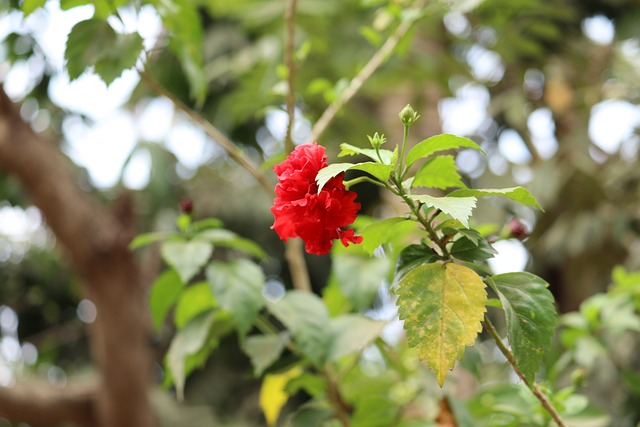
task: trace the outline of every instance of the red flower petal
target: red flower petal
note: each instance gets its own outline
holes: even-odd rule
[[[315,179],[319,171],[328,165],[324,147],[314,144],[301,144],[284,161],[274,167],[279,181],[275,188],[276,196],[272,209],[275,219],[271,228],[275,230],[281,239],[286,241],[290,237],[300,237],[306,242],[305,250],[309,253],[321,255],[329,252],[335,239],[339,238],[346,247],[349,243],[358,244],[363,238],[355,235],[353,229],[340,230],[355,221],[360,204],[355,202],[357,194],[344,188],[342,173],[331,179],[319,193]]]

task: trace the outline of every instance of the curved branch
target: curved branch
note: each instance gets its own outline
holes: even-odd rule
[[[75,387],[55,388],[48,384],[40,384],[18,385],[10,388],[0,387],[0,416],[8,419],[27,423],[38,426],[47,426],[66,423],[72,423],[82,426],[90,426],[97,425],[94,416],[96,391],[96,387]]]
[[[217,142],[233,160],[246,170],[259,182],[261,186],[269,196],[273,196],[273,186],[269,181],[264,173],[247,157],[238,148],[230,139],[203,117],[184,103],[177,97],[157,82],[144,71],[138,71],[143,82],[154,92],[169,99],[177,108],[188,116],[204,130],[206,134]]]
[[[541,390],[535,382],[532,384],[528,381],[523,373],[518,366],[515,358],[512,353],[506,346],[487,315],[485,313],[484,327],[494,340],[498,348],[503,354],[514,371],[523,382],[532,392],[559,427],[565,427],[566,425],[564,421],[545,393]]]
[[[295,31],[295,21],[297,4],[297,0],[288,0],[285,15],[286,30],[284,60],[288,70],[286,104],[288,119],[285,140],[285,153],[289,153],[294,150],[294,145],[292,137],[293,126],[295,119],[295,87],[296,67],[294,59]],[[312,291],[309,274],[302,250],[302,241],[296,238],[288,240],[285,244],[285,257],[289,266],[293,286],[297,289],[308,292]]]
[[[407,33],[413,24],[421,15],[421,10],[426,3],[426,0],[419,0],[414,6],[393,33],[375,53],[355,77],[350,82],[338,98],[325,110],[312,129],[308,139],[311,143],[317,141],[322,134],[333,120],[339,111],[360,89],[363,85],[392,53],[395,48],[404,35]]]
[[[296,14],[297,0],[288,0],[285,15],[286,31],[285,44],[284,59],[287,70],[287,85],[288,87],[286,99],[286,107],[288,116],[288,120],[285,139],[285,153],[293,152],[294,146],[292,136],[293,125],[295,120],[295,89],[296,67],[294,59],[295,37],[295,18]]]

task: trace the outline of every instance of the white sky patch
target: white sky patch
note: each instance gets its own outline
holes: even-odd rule
[[[597,15],[590,18],[586,18],[582,23],[582,29],[584,34],[595,43],[606,45],[611,44],[615,35],[615,27],[612,21],[603,15]]]
[[[21,241],[26,241],[30,239],[31,235],[39,231],[42,226],[42,217],[40,211],[34,207],[29,207],[25,209],[18,206],[4,206],[0,208],[0,236],[4,236],[8,237],[12,240]]]
[[[67,74],[57,74],[52,78],[49,88],[49,95],[54,102],[61,107],[86,116],[95,120],[103,120],[128,100],[139,79],[138,73],[132,70],[127,70],[108,87],[97,75],[85,73],[71,83]]]
[[[97,122],[95,126],[91,127],[86,126],[79,118],[66,118],[63,124],[64,131],[67,136],[67,145],[64,150],[76,163],[87,168],[94,185],[99,188],[109,188],[116,184],[120,176],[120,172],[127,158],[135,146],[137,138],[133,121],[131,115],[124,111],[118,111],[103,120]]]
[[[212,142],[208,140],[203,130],[199,127],[189,122],[181,121],[173,126],[165,143],[165,147],[175,154],[181,164],[193,171],[210,160],[216,150]]]
[[[64,55],[65,48],[68,35],[74,25],[80,21],[88,19],[92,17],[94,10],[93,5],[87,5],[73,8],[66,11],[61,10],[58,2],[48,1],[43,9],[38,10],[31,14],[25,21],[25,27],[31,30],[39,44],[43,50],[50,64],[57,70],[62,70],[65,62]]]
[[[29,68],[26,61],[16,61],[13,65],[5,77],[3,86],[6,93],[11,99],[16,100],[21,98],[34,87],[34,83],[30,77]]]
[[[610,154],[615,153],[619,148],[621,143],[632,136],[634,129],[640,126],[640,106],[636,106],[626,101],[618,100],[608,100],[595,105],[592,110],[589,125],[589,135],[595,145],[604,151]]]
[[[498,148],[500,153],[510,162],[516,164],[528,164],[531,160],[531,155],[520,135],[514,129],[507,129],[500,133],[498,140]]]
[[[537,151],[541,158],[548,159],[552,157],[558,150],[558,143],[555,137],[555,124],[550,110],[546,108],[541,108],[532,112],[529,116],[527,121],[529,131],[532,136],[532,141],[535,146]]]
[[[267,111],[265,118],[265,124],[267,129],[274,138],[278,141],[285,141],[288,119],[288,115],[284,110],[277,108],[272,108]],[[301,110],[296,107],[292,132],[292,139],[295,144],[300,144],[306,142],[311,132],[311,124],[303,115]]]
[[[489,103],[490,97],[486,88],[478,85],[466,84],[456,91],[456,98],[443,98],[439,104],[439,110],[442,121],[443,132],[461,135],[468,135],[474,133],[480,127],[487,117],[487,108]]]
[[[125,168],[123,174],[123,182],[126,187],[133,190],[142,190],[147,186],[149,182],[152,163],[151,155],[147,149],[143,148],[135,151]]]
[[[513,239],[508,240],[502,240],[497,242],[492,245],[497,252],[494,258],[490,258],[488,261],[489,265],[495,274],[499,274],[511,272],[523,272],[529,259],[529,255],[523,244],[520,241]]]
[[[168,98],[154,98],[145,105],[143,110],[136,118],[136,124],[140,137],[146,141],[160,142],[166,138],[173,124],[174,116],[174,109],[173,104]]]
[[[473,45],[467,53],[466,58],[467,62],[471,68],[471,73],[477,80],[485,82],[497,82],[501,80],[504,74],[505,68],[501,58],[499,54],[478,45]]]
[[[471,26],[465,15],[459,12],[455,11],[445,14],[443,21],[445,26],[449,32],[457,36],[462,37],[467,37],[471,32]]]

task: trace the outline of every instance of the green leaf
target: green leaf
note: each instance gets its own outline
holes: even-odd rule
[[[535,374],[539,369],[545,350],[550,347],[554,328],[557,318],[553,296],[547,288],[548,284],[542,279],[532,274],[523,272],[496,275],[491,278],[504,308],[507,326],[507,336],[515,358],[518,365],[530,384],[533,384]]]
[[[93,4],[93,0],[60,0],[60,6],[62,10],[68,10],[72,8],[80,6],[89,4]]]
[[[467,188],[462,180],[457,167],[453,156],[447,155],[433,158],[426,162],[415,175],[411,185],[413,187],[425,187],[441,189],[445,189],[454,187],[459,188]]]
[[[142,39],[137,33],[127,34],[116,34],[112,27],[104,20],[96,19],[92,19],[79,22],[73,27],[69,35],[66,46],[65,56],[68,72],[71,80],[76,79],[89,67],[93,67],[95,72],[103,79],[107,85],[121,75],[123,71],[134,66],[143,48]]]
[[[456,360],[461,358],[466,345],[472,345],[481,329],[481,322],[484,316],[487,297],[482,279],[472,269],[452,263],[423,265],[415,268],[406,274],[399,283],[397,291],[398,297],[399,317],[403,320],[409,344],[417,349],[419,357],[425,361],[435,371],[439,386],[443,385],[447,370],[452,369]]]
[[[423,203],[428,207],[439,209],[444,213],[459,221],[466,228],[470,227],[468,221],[473,209],[476,205],[476,197],[435,197],[427,195],[409,195],[412,199]]]
[[[476,261],[483,261],[490,258],[493,258],[497,251],[484,239],[479,240],[477,243],[466,237],[462,237],[455,241],[450,250],[451,255],[456,258],[465,261],[473,262]]]
[[[288,332],[282,332],[276,335],[256,335],[247,337],[243,345],[243,349],[249,357],[254,368],[254,372],[256,376],[260,376],[266,369],[278,359],[289,342],[290,338]]]
[[[388,165],[391,165],[394,154],[394,152],[389,150],[383,149],[379,149],[380,157],[382,158],[382,163],[378,156],[375,149],[364,149],[345,143],[340,144],[341,150],[337,157],[343,157],[349,155],[351,156],[356,155],[362,155],[366,156],[370,158],[377,163],[381,163]]]
[[[181,212],[176,219],[176,224],[178,228],[181,232],[186,233],[191,224],[192,218],[190,214],[182,213]]]
[[[303,390],[312,397],[320,397],[326,394],[326,380],[322,375],[313,373],[306,371],[299,376],[289,381],[285,388],[286,391],[289,395],[293,395],[299,391]]]
[[[90,19],[78,23],[74,26],[69,34],[66,46],[65,55],[67,62],[67,68],[71,81],[77,78],[89,67],[94,66],[97,62],[105,57],[104,45],[110,45],[114,43],[116,34],[110,25],[105,21],[97,19]]]
[[[324,364],[332,336],[326,326],[330,323],[328,312],[321,299],[314,294],[295,290],[287,292],[285,296],[277,302],[268,304],[269,311],[291,332],[298,347],[307,358],[319,368]]]
[[[330,407],[321,406],[313,400],[310,404],[306,404],[300,407],[296,412],[291,415],[289,423],[285,425],[288,427],[326,427],[327,425],[326,421],[332,418],[334,414],[334,410]]]
[[[360,246],[370,255],[372,255],[376,248],[385,243],[386,243],[396,235],[402,227],[413,226],[413,223],[406,218],[397,217],[393,217],[378,221],[377,221],[367,226],[360,230],[360,235],[364,238]]]
[[[219,228],[223,226],[222,221],[216,218],[206,218],[192,223],[191,226],[192,231],[197,233],[208,229],[215,228]]]
[[[170,309],[177,301],[183,287],[181,280],[175,270],[170,269],[161,274],[154,282],[152,286],[149,299],[149,303],[153,324],[157,331],[159,331]]]
[[[323,288],[322,295],[322,299],[330,316],[336,316],[340,314],[351,312],[353,308],[351,302],[344,294],[340,287],[340,285],[334,275],[332,275],[329,280],[328,285]]]
[[[518,186],[518,187],[499,189],[462,189],[456,190],[448,194],[449,197],[467,197],[471,196],[475,197],[496,196],[505,197],[525,205],[539,208],[541,211],[543,209],[533,195],[526,189]]]
[[[137,236],[133,239],[129,245],[129,250],[135,250],[139,248],[162,240],[166,240],[176,235],[175,233],[163,231],[154,232],[142,234]]]
[[[248,333],[256,319],[258,314],[264,303],[262,292],[265,279],[263,272],[257,264],[245,259],[238,259],[223,263],[215,260],[207,267],[206,274],[214,295],[222,308],[230,312],[239,333],[242,337]]]
[[[392,166],[388,164],[384,164],[368,162],[359,163],[350,168],[352,169],[359,170],[366,172],[376,178],[380,181],[384,183],[388,181],[393,170]]]
[[[204,39],[201,18],[197,8],[197,2],[178,0],[151,0],[158,11],[170,37],[169,42],[169,48],[175,53],[179,60],[190,87],[190,95],[200,106],[204,102],[207,92],[207,81],[204,73],[203,58],[203,43]]]
[[[408,272],[412,269],[420,265],[434,262],[441,258],[434,250],[424,243],[419,244],[413,244],[409,245],[402,250],[398,259],[396,267],[396,275],[392,289],[395,289],[398,281]]]
[[[251,240],[239,236],[235,233],[225,229],[213,228],[215,229],[207,229],[196,234],[193,238],[193,240],[204,241],[211,242],[214,246],[230,248],[238,250],[261,259],[266,258],[267,254],[258,244]]]
[[[196,353],[206,344],[209,333],[214,320],[214,312],[207,312],[197,317],[188,323],[183,329],[179,330],[172,341],[166,356],[168,365],[171,371],[176,387],[179,400],[184,399],[184,390],[185,380],[188,373],[185,368],[185,358]]]
[[[46,1],[47,0],[23,0],[21,8],[25,18],[28,16],[37,9],[41,8],[45,5]]]
[[[211,255],[213,249],[210,243],[198,241],[177,241],[164,241],[161,247],[161,253],[164,260],[177,271],[181,279],[185,284],[196,275],[208,260]]]
[[[319,171],[316,177],[316,181],[318,185],[318,191],[319,193],[329,180],[330,180],[334,177],[354,166],[354,164],[350,163],[334,163],[323,168]]]
[[[374,320],[361,315],[351,314],[331,319],[329,327],[332,335],[331,344],[327,356],[327,362],[335,361],[349,354],[360,352],[367,346],[373,342],[381,333],[387,322]]]
[[[479,242],[483,239],[483,235],[478,231],[474,229],[471,229],[460,228],[456,229],[456,232],[464,236],[469,240],[475,244],[473,245],[479,245]]]
[[[393,168],[389,165],[367,162],[355,164],[349,163],[337,163],[329,165],[320,170],[316,178],[318,185],[318,191],[319,193],[329,180],[343,172],[352,169],[363,171],[373,176],[382,182],[386,182],[389,178]]]
[[[203,312],[208,311],[218,306],[217,302],[211,291],[208,282],[202,281],[184,288],[178,298],[174,314],[174,323],[179,330],[192,319]]]
[[[371,258],[348,254],[341,254],[334,256],[332,270],[336,281],[342,293],[346,296],[354,310],[359,311],[370,307],[378,292],[384,279],[388,276],[390,266],[388,258]]]
[[[407,166],[411,165],[419,159],[428,157],[435,153],[454,149],[465,148],[475,149],[485,153],[477,144],[470,139],[450,134],[442,134],[440,135],[433,136],[419,143],[412,148],[407,155]]]
[[[138,33],[132,33],[130,34],[118,34],[113,42],[110,46],[103,46],[103,49],[107,49],[107,54],[99,61],[95,65],[95,71],[101,78],[108,85],[121,75],[123,71],[134,67],[143,49],[143,41]]]

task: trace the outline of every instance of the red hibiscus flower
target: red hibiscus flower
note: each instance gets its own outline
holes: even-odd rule
[[[345,247],[350,243],[356,244],[362,242],[362,237],[354,235],[354,229],[342,229],[354,221],[360,208],[360,204],[353,201],[358,196],[355,192],[347,191],[343,183],[343,174],[334,177],[318,193],[318,186],[315,180],[318,171],[327,166],[327,158],[324,153],[325,148],[316,144],[307,143],[297,146],[285,161],[275,166],[274,170],[278,176],[279,183],[275,187],[276,197],[271,210],[276,218],[272,227],[283,241],[287,241],[289,237],[300,237],[306,244],[305,249],[307,253],[321,255],[329,252],[335,239],[340,239]]]

